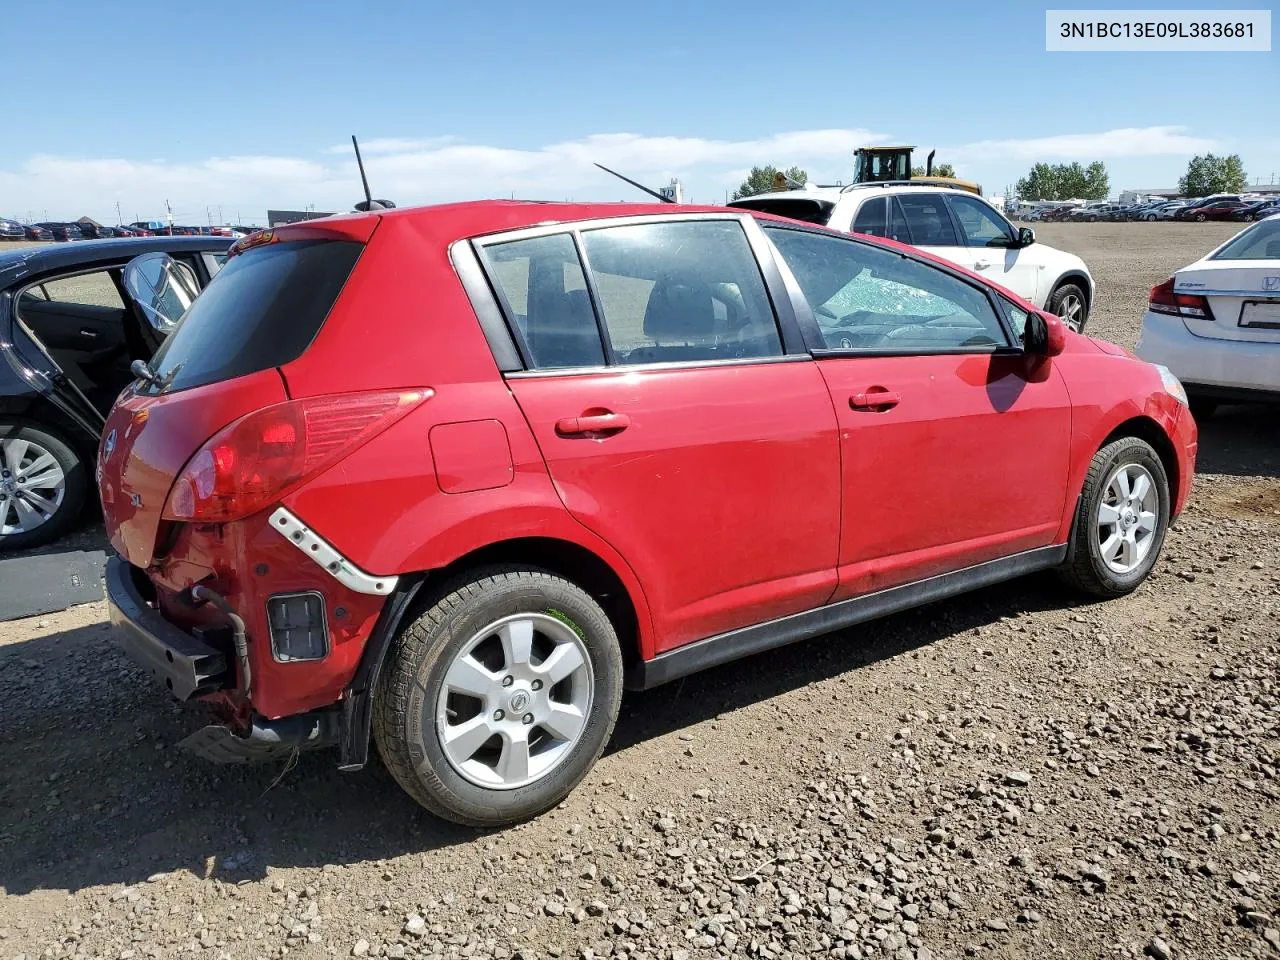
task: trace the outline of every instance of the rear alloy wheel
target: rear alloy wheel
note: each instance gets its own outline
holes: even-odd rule
[[[81,459],[62,438],[42,426],[26,421],[0,422],[0,550],[22,549],[44,545],[60,537],[81,513],[85,500],[87,484]]]
[[[1088,309],[1084,293],[1076,283],[1067,283],[1058,287],[1051,296],[1048,306],[1049,312],[1054,313],[1073,331],[1082,332],[1087,320]]]
[[[1170,513],[1170,492],[1163,464],[1149,444],[1135,437],[1119,439],[1100,450],[1094,457],[1080,497],[1064,577],[1080,590],[1097,596],[1112,597],[1130,593],[1151,573],[1165,537]]]
[[[622,659],[614,627],[598,604],[575,584],[545,572],[530,569],[500,568],[476,573],[451,587],[398,636],[375,696],[374,734],[380,755],[397,782],[429,811],[460,823],[489,826],[507,825],[538,815],[561,801],[594,765],[613,731],[622,692]]]

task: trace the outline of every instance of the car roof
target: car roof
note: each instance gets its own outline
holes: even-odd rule
[[[574,223],[598,219],[645,216],[677,216],[687,214],[717,214],[721,216],[741,216],[749,211],[719,206],[684,204],[617,202],[609,203],[588,203],[512,200],[482,200],[351,213],[294,223],[275,228],[283,235],[324,227],[326,223],[352,224],[367,219],[409,220],[436,239],[448,243],[463,239],[537,226]]]
[[[151,252],[192,252],[225,250],[233,241],[233,237],[193,236],[178,237],[162,236],[101,239],[0,251],[0,277],[7,278],[129,257]]]

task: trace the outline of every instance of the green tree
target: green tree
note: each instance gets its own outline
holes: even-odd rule
[[[1105,165],[1100,161],[1095,161],[1084,170],[1084,191],[1080,196],[1085,199],[1094,200],[1101,200],[1107,198],[1110,192],[1109,177]]]
[[[1248,181],[1239,155],[1217,156],[1211,153],[1194,156],[1189,163],[1186,174],[1178,180],[1180,192],[1186,197],[1202,197],[1217,193],[1234,193],[1242,191]]]
[[[954,167],[948,163],[934,163],[932,176],[945,177],[953,178],[957,176]],[[912,167],[912,177],[923,177],[927,175],[925,166]]]
[[[779,172],[778,168],[770,165],[762,167],[754,165],[747,177],[733,194],[732,198],[736,200],[747,197],[776,190],[775,179]],[[785,176],[796,183],[803,184],[807,182],[807,172],[795,165],[783,171]]]
[[[1036,163],[1026,176],[1018,181],[1015,189],[1019,198],[1025,201],[1081,199],[1104,199],[1109,193],[1109,178],[1104,163],[1095,161],[1086,168],[1079,163],[1050,165],[1046,163]]]
[[[1018,180],[1016,187],[1019,198],[1025,201],[1055,200],[1059,198],[1058,178],[1055,168],[1046,163],[1036,163],[1025,177]]]

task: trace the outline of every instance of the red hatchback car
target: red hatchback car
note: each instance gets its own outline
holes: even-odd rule
[[[207,757],[232,761],[336,744],[342,769],[360,769],[372,739],[397,781],[430,811],[461,822],[505,825],[555,806],[589,770],[610,737],[624,687],[645,688],[742,656],[1041,569],[1058,568],[1073,585],[1103,597],[1131,592],[1149,573],[1192,482],[1197,433],[1177,380],[1117,347],[1066,331],[1059,320],[978,277],[907,247],[727,208],[483,202],[332,217],[245,237],[109,417],[96,468],[115,556],[107,569],[112,613],[122,645],[180,698],[209,702],[222,718],[184,742]]]

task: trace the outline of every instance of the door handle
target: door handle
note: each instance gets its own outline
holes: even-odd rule
[[[853,410],[879,412],[893,408],[901,402],[901,396],[896,392],[874,388],[863,392],[854,393],[849,399],[849,405]]]
[[[81,335],[90,338],[97,338],[99,332],[88,328],[82,328],[78,331]]]
[[[555,427],[558,435],[568,437],[572,436],[613,435],[627,428],[631,422],[628,415],[609,412],[604,413],[583,415],[578,417],[564,418],[557,421]]]
[[[975,269],[979,270],[983,270],[989,268],[993,265],[992,261],[986,260],[980,260],[975,263]]]

